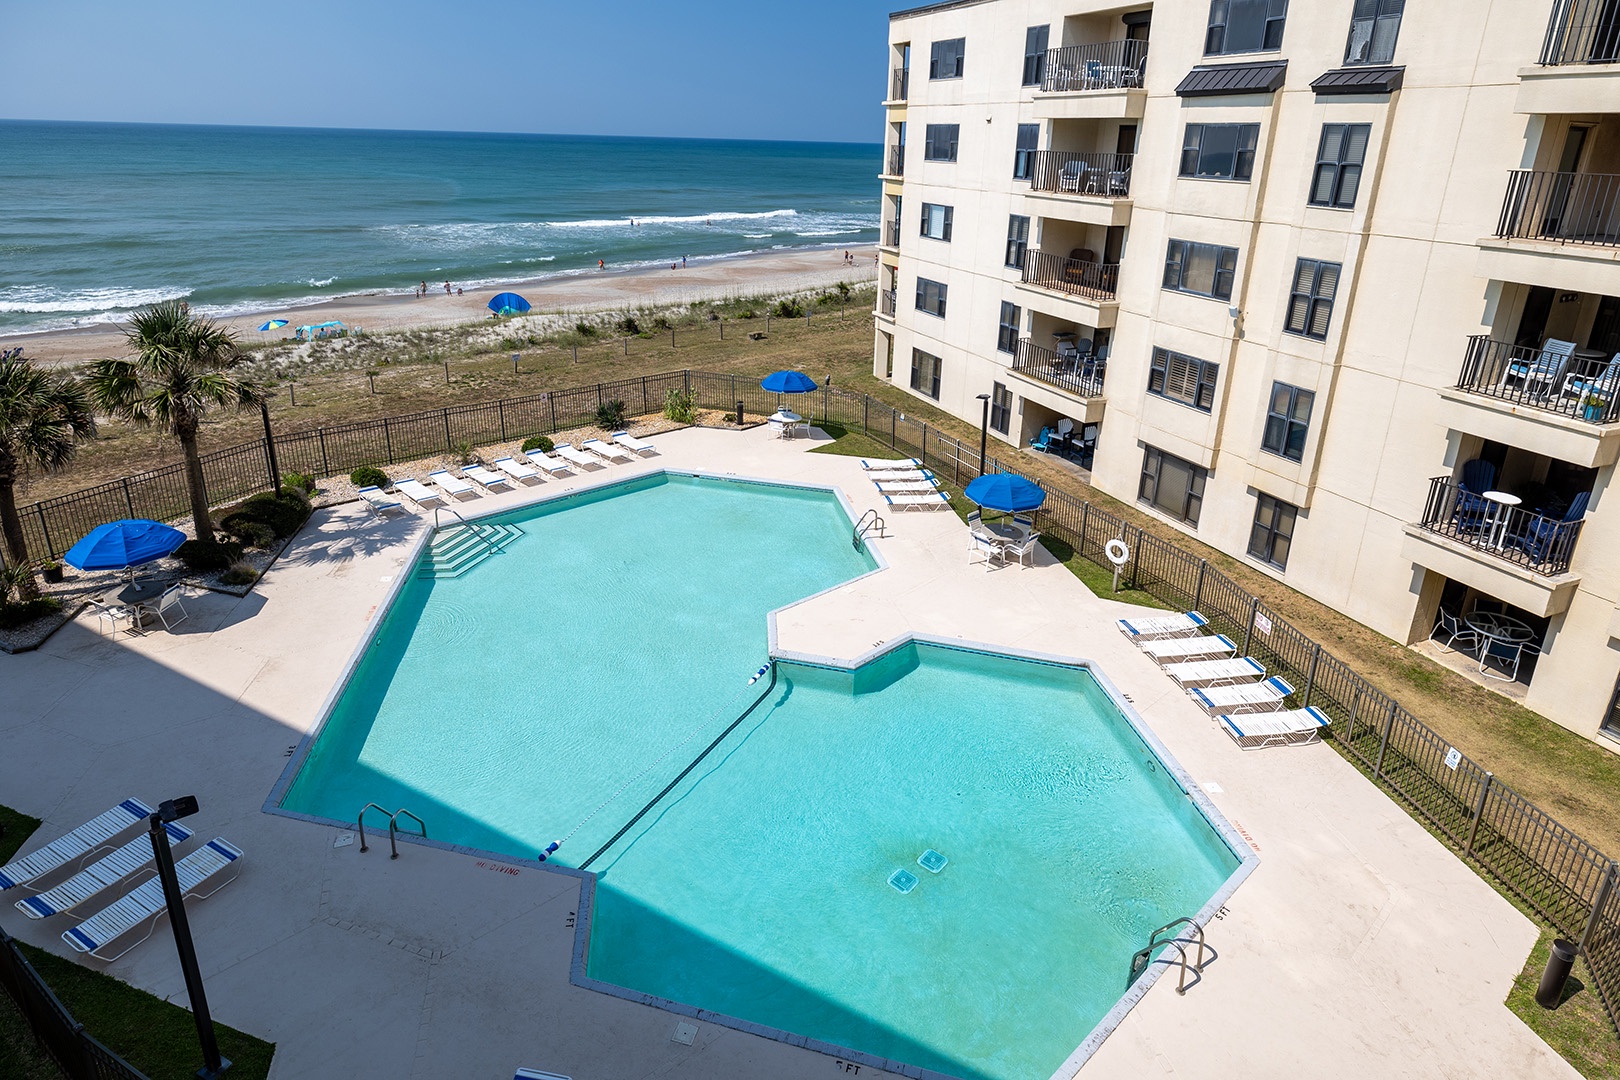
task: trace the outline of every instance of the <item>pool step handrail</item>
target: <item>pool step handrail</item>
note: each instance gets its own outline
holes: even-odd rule
[[[362,809],[357,817],[357,829],[360,839],[360,850],[363,854],[369,850],[364,830],[363,820],[365,812],[372,809],[389,815],[389,835],[391,850],[391,860],[399,857],[397,846],[398,819],[402,817],[408,818],[419,826],[421,838],[427,839],[426,823],[418,816],[406,809],[402,808],[390,814],[385,808],[373,802],[368,802]]]
[[[455,518],[475,536],[489,547],[491,553],[498,553],[501,549],[477,526],[469,522],[452,508],[435,505],[433,509],[434,513],[434,530],[436,534],[440,529],[439,514],[441,510],[449,514]]]
[[[1203,927],[1191,917],[1181,917],[1153,931],[1148,945],[1133,954],[1126,986],[1132,985],[1149,965],[1154,951],[1163,946],[1171,946],[1177,950],[1180,973],[1177,989],[1178,995],[1184,995],[1187,988],[1186,978],[1190,966],[1195,976],[1194,982],[1200,981],[1205,962],[1205,951],[1206,947]],[[1182,927],[1191,927],[1192,935],[1190,940],[1184,939],[1179,935],[1172,935],[1161,939],[1160,935]],[[1196,960],[1190,961],[1185,946],[1195,941],[1197,945]]]
[[[852,546],[857,551],[861,550],[868,530],[876,529],[879,538],[886,538],[886,526],[884,520],[875,509],[868,509],[860,518],[854,528],[852,535]]]

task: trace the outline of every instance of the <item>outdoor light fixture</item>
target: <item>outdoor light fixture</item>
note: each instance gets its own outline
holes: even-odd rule
[[[149,819],[150,838],[192,1010],[204,1056],[204,1066],[195,1075],[201,1080],[213,1080],[224,1075],[232,1063],[221,1057],[216,1040],[186,915],[182,893],[177,879],[170,845],[164,825],[198,813],[199,803],[194,794],[163,801]]]
[[[978,471],[981,476],[985,473],[987,442],[988,411],[991,395],[987,393],[982,393],[976,396],[982,403],[981,432],[979,463]]]

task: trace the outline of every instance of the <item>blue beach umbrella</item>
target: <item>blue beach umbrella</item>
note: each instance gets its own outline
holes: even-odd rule
[[[87,571],[130,568],[170,555],[186,540],[185,533],[156,521],[140,519],[124,519],[98,526],[65,553],[64,560],[76,568]]]
[[[770,392],[794,394],[814,391],[818,385],[809,377],[801,372],[784,370],[772,373],[762,380],[761,385],[763,389]]]
[[[283,319],[271,319],[257,329],[261,332],[266,332],[277,329],[288,325],[289,320]]]
[[[1017,512],[1038,509],[1044,502],[1046,494],[1037,484],[1017,474],[991,473],[975,479],[966,486],[964,494],[968,499],[984,509],[1003,512]]]
[[[529,311],[531,307],[530,303],[523,297],[515,293],[503,292],[493,297],[487,305],[489,309],[499,315],[523,314]]]

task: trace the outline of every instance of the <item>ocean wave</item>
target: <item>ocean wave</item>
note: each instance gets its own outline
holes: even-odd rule
[[[329,286],[337,280],[335,277],[329,277],[325,279],[304,279],[304,283],[311,287],[322,288]]]
[[[774,218],[798,216],[799,211],[790,208],[756,212],[721,211],[705,214],[683,215],[653,215],[612,219],[587,219],[575,221],[542,222],[541,224],[555,228],[603,228],[669,224],[706,224],[715,221],[761,220]]]
[[[89,314],[131,310],[166,300],[181,299],[192,294],[190,288],[92,288],[72,293],[65,293],[49,287],[35,286],[18,286],[0,291],[0,313],[37,314]]]
[[[694,237],[709,235],[738,235],[726,225],[745,222],[754,229],[744,235],[755,240],[777,235],[834,236],[879,228],[879,214],[864,213],[778,209],[758,212],[728,211],[686,215],[655,215],[615,218],[592,218],[570,221],[465,222],[426,224],[392,224],[373,226],[373,230],[411,246],[444,251],[515,245],[578,244],[578,240],[564,242],[561,238],[592,234],[587,242],[611,241],[644,236]],[[759,233],[759,225],[780,226],[775,233]]]

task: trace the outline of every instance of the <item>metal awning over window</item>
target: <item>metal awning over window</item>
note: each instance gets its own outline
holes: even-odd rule
[[[1405,66],[1363,67],[1359,66],[1328,71],[1309,84],[1318,96],[1369,94],[1387,94],[1401,88]]]
[[[1287,61],[1270,61],[1257,63],[1210,65],[1193,68],[1177,87],[1175,92],[1182,97],[1196,97],[1272,93],[1281,88],[1286,73]]]

